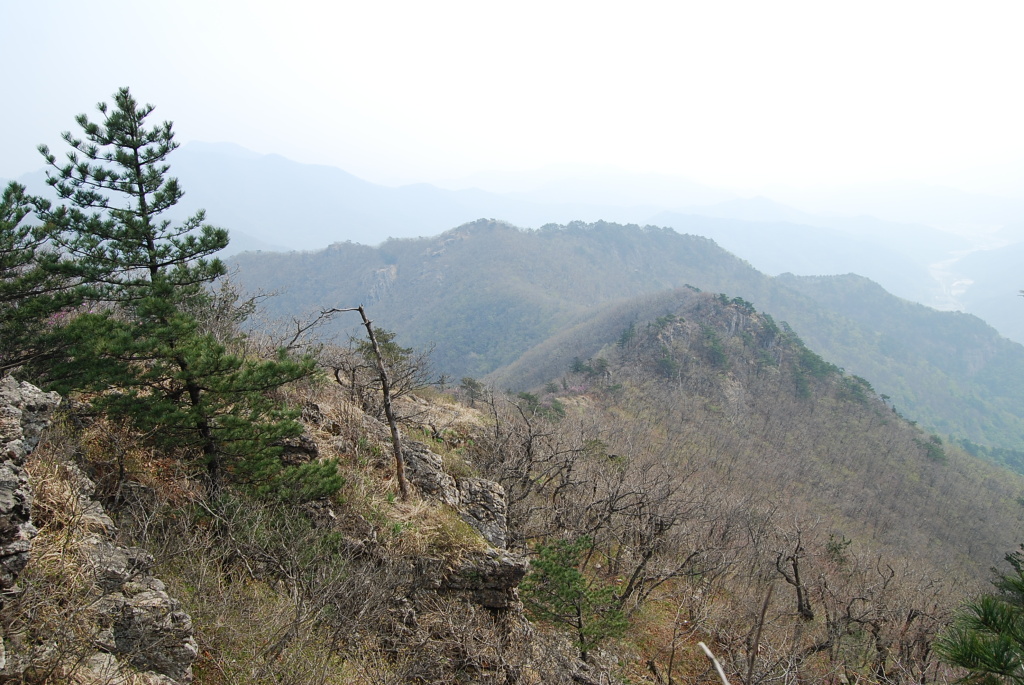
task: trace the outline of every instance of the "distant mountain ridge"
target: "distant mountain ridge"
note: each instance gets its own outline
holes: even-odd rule
[[[234,145],[191,142],[172,155],[170,172],[179,178],[186,193],[177,210],[178,219],[205,207],[210,223],[230,229],[232,240],[227,252],[313,250],[348,241],[375,246],[388,239],[430,236],[482,217],[491,217],[527,228],[579,220],[660,225],[711,238],[764,272],[774,275],[789,272],[805,276],[855,273],[867,276],[897,295],[943,309],[964,309],[984,317],[1004,334],[1024,343],[1023,319],[1007,302],[1022,287],[1014,273],[1001,269],[974,268],[970,261],[958,269],[958,260],[977,247],[991,247],[982,258],[1004,262],[1015,258],[1009,247],[985,245],[924,225],[881,220],[867,216],[830,216],[808,213],[763,197],[745,198],[673,177],[576,170],[577,177],[558,177],[559,169],[537,178],[534,187],[499,193],[475,189],[450,190],[423,183],[393,188],[372,183],[334,167],[298,163],[277,155],[261,155]],[[1014,227],[1024,221],[1024,204],[1005,199],[977,214],[980,223],[1008,222],[999,240],[1012,243]],[[949,199],[961,219],[986,197],[952,192]],[[41,170],[18,178],[33,192],[52,197]],[[891,198],[886,202],[865,205],[884,209],[898,200]],[[922,197],[934,197],[942,189],[928,188]],[[913,218],[906,207],[892,216]]]
[[[685,286],[741,298],[789,325],[818,353],[831,362],[867,379],[905,414],[939,430],[977,442],[1015,449],[1024,442],[1024,387],[1012,381],[1024,377],[1024,347],[1005,340],[976,316],[931,310],[895,297],[868,279],[852,276],[823,278],[768,277],[708,239],[664,228],[581,222],[526,231],[501,222],[480,220],[429,238],[387,241],[377,248],[341,243],[322,251],[290,254],[242,254],[232,260],[243,286],[283,293],[269,302],[273,314],[284,317],[329,307],[365,304],[379,324],[398,333],[402,344],[426,350],[433,343],[437,370],[453,377],[491,375],[505,387],[523,388],[557,375],[575,356],[586,358],[616,339],[632,316],[644,312],[657,316],[666,305],[657,299]]]

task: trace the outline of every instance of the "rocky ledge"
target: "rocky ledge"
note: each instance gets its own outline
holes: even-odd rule
[[[8,593],[15,587],[16,579],[28,561],[32,538],[37,532],[31,521],[32,495],[28,477],[24,467],[27,458],[38,442],[43,429],[48,425],[50,413],[60,404],[60,396],[55,393],[45,393],[27,383],[20,383],[8,376],[0,378],[0,489],[0,593]],[[4,595],[0,594],[1,608]]]
[[[92,653],[76,654],[72,664],[63,663],[67,657],[43,645],[25,645],[4,635],[0,645],[0,681],[32,681],[39,673],[63,674],[77,683],[146,683],[152,685],[182,685],[192,680],[191,668],[198,652],[189,615],[166,592],[163,582],[149,574],[154,559],[145,549],[120,547],[114,543],[115,526],[100,504],[92,499],[96,485],[75,465],[67,461],[61,468],[77,502],[72,503],[85,536],[80,547],[84,575],[91,580],[94,600],[88,609],[94,623]],[[0,380],[0,445],[3,461],[0,465],[0,592],[0,597],[17,593],[17,578],[30,560],[36,529],[32,522],[32,489],[25,465],[61,398],[55,393],[45,393],[27,383],[5,377]]]
[[[463,593],[473,602],[490,609],[506,610],[519,604],[517,587],[528,571],[528,562],[524,555],[505,549],[507,542],[507,504],[504,490],[498,482],[473,477],[455,478],[444,470],[442,458],[420,442],[406,441],[403,452],[408,479],[424,496],[444,503],[454,508],[462,519],[476,530],[487,541],[489,548],[481,552],[470,554],[440,580],[437,590]]]

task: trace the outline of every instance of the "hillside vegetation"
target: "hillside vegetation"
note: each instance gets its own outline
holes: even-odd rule
[[[247,256],[242,276],[291,274],[303,287],[273,299],[286,323],[264,327],[259,296],[242,296],[217,256],[229,237],[197,213],[176,224],[164,217],[183,194],[164,161],[176,148],[171,124],[143,125],[152,110],[121,88],[95,121],[79,116],[82,140],[67,132],[67,163],[42,145],[58,206],[11,184],[0,198],[0,329],[6,331],[0,350],[0,682],[99,684],[560,683],[717,682],[714,663],[736,683],[947,683],[963,674],[936,658],[959,642],[947,628],[964,598],[980,589],[985,570],[1014,545],[1024,517],[1024,481],[902,417],[893,400],[806,346],[794,327],[847,331],[850,346],[872,337],[861,318],[909,335],[933,315],[915,309],[866,318],[855,307],[892,304],[860,278],[819,283],[768,279],[706,240],[655,228],[576,224],[526,233],[497,222],[479,222],[431,239],[388,242],[378,250],[345,244],[317,254]],[[966,318],[942,318],[941,339],[916,343],[917,358],[978,390],[977,414],[986,412],[982,382],[1002,401],[1017,354]],[[433,336],[445,369],[504,370],[511,392],[468,376],[431,383],[428,349],[405,347],[401,325]],[[356,311],[367,336],[340,346],[328,334]],[[767,310],[793,308],[794,329],[728,289],[760,293]],[[950,343],[968,347],[959,365],[942,352]],[[888,356],[886,369],[906,370],[909,356]],[[991,416],[1006,431],[1015,427],[1008,412]]]
[[[200,654],[192,667],[198,683],[569,682],[718,682],[696,643],[709,644],[735,682],[821,681],[841,677],[868,682],[950,682],[954,675],[929,648],[964,596],[980,588],[987,568],[1012,546],[1022,523],[1024,481],[985,465],[901,419],[863,380],[843,373],[810,351],[793,334],[742,300],[684,290],[671,312],[625,325],[617,339],[592,357],[578,359],[530,393],[460,392],[464,405],[425,389],[398,404],[415,493],[409,503],[397,500],[379,397],[365,369],[337,381],[320,376],[273,394],[302,410],[303,440],[288,444],[285,460],[334,463],[344,483],[335,494],[302,504],[258,497],[244,487],[229,487],[210,500],[198,474],[153,447],[152,439],[77,407],[56,423],[30,468],[47,485],[38,560],[48,564],[62,543],[78,551],[75,505],[62,504],[61,465],[75,459],[91,476],[118,525],[122,542],[153,550],[155,571],[191,617]],[[91,613],[81,604],[54,605],[46,599],[55,570],[30,564],[23,579],[24,593],[7,611],[6,633],[60,645],[68,659],[82,656]],[[499,554],[479,531],[480,520],[445,502],[446,480],[462,491],[490,479],[502,484],[507,552]],[[516,590],[516,563],[517,553],[528,554],[533,568]],[[47,623],[27,623],[25,611],[46,612]],[[90,589],[79,580],[70,588],[87,603]],[[421,470],[434,458],[444,471]]]
[[[928,647],[959,600],[1016,541],[1024,483],[905,421],[860,377],[846,374],[805,347],[797,336],[743,300],[685,290],[676,294],[675,308],[657,317],[630,321],[615,340],[589,358],[575,358],[547,383],[490,406],[495,436],[471,452],[474,463],[507,488],[513,534],[539,549],[566,538],[581,544],[595,587],[615,587],[633,627],[623,639],[661,674],[704,682],[694,668],[695,641],[711,643],[741,683],[805,678],[818,683],[840,676],[872,682],[924,682],[949,678]]]
[[[540,364],[549,353],[587,356],[618,334],[630,309],[640,313],[659,307],[653,298],[684,285],[746,299],[781,322],[786,322],[817,352],[833,363],[867,379],[903,413],[940,432],[983,445],[1017,451],[1024,440],[1023,389],[1012,381],[1024,366],[1024,347],[1006,341],[982,321],[970,315],[940,312],[893,297],[866,279],[855,277],[802,278],[765,276],[706,239],[662,228],[578,223],[524,231],[496,221],[478,221],[430,238],[386,241],[378,249],[344,242],[318,252],[281,254],[249,253],[233,258],[237,280],[245,287],[278,293],[266,303],[271,314],[282,319],[350,302],[364,303],[383,326],[398,333],[402,342],[421,350],[435,346],[433,358],[437,371],[453,378],[493,376],[502,387],[521,387],[520,372],[502,371],[534,347],[544,346],[545,354],[531,357]],[[1004,453],[1005,461],[1021,468],[1020,454]],[[576,325],[587,335],[569,335]]]

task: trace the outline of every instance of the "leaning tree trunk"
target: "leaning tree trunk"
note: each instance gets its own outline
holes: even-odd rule
[[[406,501],[409,497],[409,489],[405,474],[400,435],[391,403],[390,384],[385,363],[372,326],[372,322],[367,317],[361,304],[359,307],[336,310],[333,311],[358,311],[361,316],[374,352],[379,377],[382,385],[384,410],[390,429],[395,460],[395,470],[400,492],[401,500]]]

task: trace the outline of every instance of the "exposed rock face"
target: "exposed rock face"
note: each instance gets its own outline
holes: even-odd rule
[[[0,592],[13,588],[17,577],[28,561],[31,540],[37,532],[30,519],[32,497],[27,475],[24,469],[25,460],[37,443],[53,409],[61,402],[57,393],[45,393],[26,383],[20,383],[7,375],[0,379],[0,479]]]
[[[403,445],[407,479],[426,496],[445,503],[457,510],[462,519],[478,531],[491,547],[484,552],[469,556],[443,578],[438,589],[466,593],[473,602],[491,609],[508,609],[518,604],[517,588],[528,569],[528,562],[523,555],[506,550],[507,538],[507,504],[503,487],[498,482],[470,477],[457,479],[444,471],[442,458],[417,441],[406,441]]]
[[[480,605],[492,609],[508,609],[518,604],[517,587],[527,573],[528,563],[524,556],[504,550],[491,549],[482,554],[469,557],[444,579],[443,586],[446,590],[467,592],[471,600]]]
[[[443,459],[422,443],[411,440],[406,440],[402,442],[403,450],[403,457],[408,481],[417,487],[424,496],[441,501],[451,506],[458,508],[461,501],[459,489],[455,479],[443,470]]]
[[[103,594],[90,607],[96,619],[96,647],[102,651],[90,659],[106,668],[110,666],[104,655],[116,657],[118,662],[128,664],[142,672],[151,682],[171,685],[191,682],[191,667],[198,654],[191,617],[181,609],[179,602],[168,595],[163,582],[149,574],[154,561],[153,556],[144,549],[122,547],[113,543],[109,537],[113,532],[113,524],[105,525],[109,519],[98,503],[89,501],[91,507],[83,509],[99,524],[89,526],[93,533],[85,541],[83,551],[97,591]],[[73,465],[68,464],[81,493],[92,493],[94,484]]]
[[[100,650],[73,663],[75,683],[144,683],[178,685],[191,681],[191,666],[199,651],[193,636],[191,619],[168,594],[162,582],[148,574],[154,558],[143,549],[119,547],[112,542],[115,526],[100,504],[91,499],[96,485],[76,466],[68,462],[63,470],[77,498],[78,525],[89,534],[82,546],[86,572],[92,577],[97,598],[90,607],[96,619],[95,648]],[[55,393],[45,393],[28,384],[0,377],[0,479],[0,590],[10,590],[28,560],[36,530],[31,521],[31,489],[24,465],[61,398]],[[9,652],[0,639],[0,681],[21,681],[38,666],[27,656]],[[130,672],[124,666],[128,663],[139,672]],[[54,655],[43,655],[45,663]]]
[[[97,580],[109,584],[116,579],[123,579],[113,590],[104,595],[92,605],[98,619],[97,645],[107,653],[119,656],[136,668],[165,676],[176,682],[188,682],[191,678],[191,666],[199,651],[194,639],[191,617],[180,608],[180,604],[166,593],[165,586],[159,579],[141,573],[152,563],[152,557],[143,550],[118,548],[103,540],[97,540],[89,554],[96,566]]]
[[[305,434],[292,438],[284,438],[277,444],[282,447],[281,460],[285,465],[295,465],[314,461],[319,458],[319,448],[315,440],[309,434]]]
[[[479,478],[468,478],[456,479],[444,471],[442,458],[421,442],[407,441],[402,444],[407,479],[426,496],[454,507],[465,521],[472,526],[495,548],[504,548],[507,541],[507,506],[504,489],[499,483]]]
[[[479,531],[492,547],[505,549],[507,542],[507,506],[504,489],[498,482],[477,478],[463,478],[458,481],[459,507],[463,519]]]

